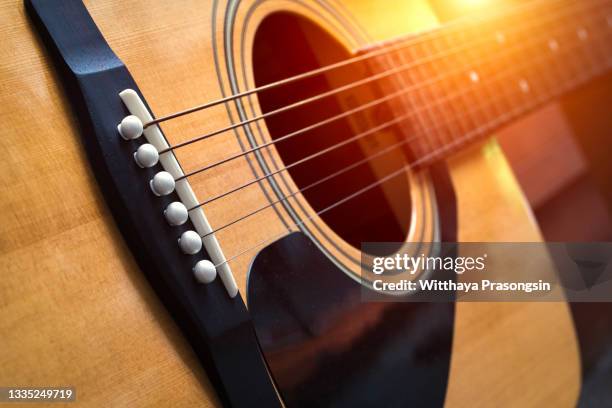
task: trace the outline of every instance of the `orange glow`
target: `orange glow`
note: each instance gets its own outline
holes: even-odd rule
[[[485,5],[491,1],[489,0],[456,0],[461,6],[468,7],[481,7]]]
[[[498,7],[506,3],[508,3],[497,0],[452,0],[452,7],[456,12],[463,13],[467,12],[489,10],[493,8]]]

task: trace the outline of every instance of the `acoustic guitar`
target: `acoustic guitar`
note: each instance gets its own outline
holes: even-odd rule
[[[433,243],[442,241],[530,242],[543,240],[529,207],[493,134],[497,129],[608,72],[612,64],[612,3],[607,0],[533,0],[440,25],[428,1],[381,2],[370,0],[203,0],[150,1],[6,0],[1,9],[2,198],[0,256],[0,387],[73,387],[78,405],[89,406],[522,406],[573,406],[579,401],[581,382],[579,343],[567,302],[458,302],[423,303],[361,302],[361,242]]]

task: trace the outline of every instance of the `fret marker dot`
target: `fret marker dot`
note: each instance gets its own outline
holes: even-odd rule
[[[519,82],[519,86],[523,93],[528,93],[530,89],[529,83],[524,79],[521,79]]]
[[[469,74],[470,80],[475,83],[479,82],[479,78],[480,80],[478,73],[475,71],[471,71]]]
[[[588,37],[588,32],[586,29],[582,28],[579,28],[577,32],[578,38],[583,41],[587,39]]]
[[[558,42],[555,40],[553,39],[549,41],[548,45],[551,51],[555,52],[558,50],[559,46]]]
[[[504,33],[500,32],[497,32],[496,35],[496,39],[499,44],[504,44],[506,39]]]

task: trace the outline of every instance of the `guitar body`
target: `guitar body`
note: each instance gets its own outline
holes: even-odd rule
[[[89,406],[216,406],[215,393],[191,349],[136,264],[119,231],[95,179],[80,140],[79,128],[52,63],[19,1],[3,1],[0,16],[2,31],[0,82],[3,125],[1,178],[3,189],[0,248],[0,367],[0,386],[26,386],[66,384],[77,388],[77,402]],[[86,6],[108,43],[129,69],[155,115],[174,112],[258,83],[251,65],[256,26],[274,11],[288,11],[306,16],[352,53],[372,42],[435,26],[437,20],[426,1],[395,2],[392,7],[371,0],[238,2],[181,0],[169,2],[86,1]],[[450,406],[574,406],[580,389],[580,363],[577,342],[568,306],[563,303],[458,303],[455,308],[454,331],[445,405]],[[538,241],[542,239],[530,209],[497,143],[492,139],[452,157],[446,164],[456,197],[458,241]],[[278,206],[259,217],[253,217],[217,236],[227,257],[284,230],[292,219],[286,207]],[[221,105],[189,119],[165,122],[162,129],[171,141],[234,124],[239,116],[236,105]],[[191,180],[198,197],[207,197],[245,182],[263,171],[244,157],[227,167]],[[229,201],[220,200],[206,210],[211,223],[221,225],[273,200],[271,188],[257,186]],[[207,141],[206,150],[193,148],[177,153],[182,165],[188,169],[245,149],[246,135],[238,134]],[[358,251],[316,216],[313,236],[323,250],[340,259],[358,256]],[[417,172],[405,176],[411,180],[412,198],[429,204],[433,178]],[[419,230],[425,241],[434,235],[431,217],[426,205],[412,212],[413,230]],[[243,297],[254,252],[233,261],[232,269]],[[307,200],[300,196],[292,209],[305,214],[315,214]],[[284,157],[273,148],[263,153],[269,162],[281,163]],[[248,110],[263,112],[255,96],[248,99]],[[297,187],[287,175],[279,188],[288,191]],[[263,125],[258,138],[271,138]]]

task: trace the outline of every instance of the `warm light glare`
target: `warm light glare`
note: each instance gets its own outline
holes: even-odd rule
[[[483,7],[487,5],[489,5],[494,1],[492,0],[455,0],[458,4],[460,7],[471,8],[478,8]]]

